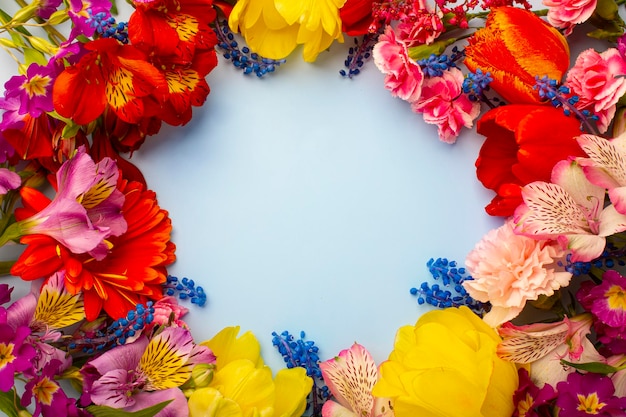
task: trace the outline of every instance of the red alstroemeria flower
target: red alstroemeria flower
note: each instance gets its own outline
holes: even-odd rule
[[[53,89],[53,101],[55,110],[62,116],[71,119],[77,124],[83,125],[92,122],[102,114],[108,106],[123,120],[129,123],[135,123],[145,116],[144,99],[148,97],[156,98],[158,102],[162,102],[167,91],[167,84],[161,72],[148,62],[144,53],[130,45],[124,45],[111,38],[102,38],[86,44],[85,48],[90,51],[76,65],[68,67],[57,77]]]
[[[102,309],[110,316],[116,319],[125,316],[128,311],[135,308],[137,304],[159,299],[163,296],[162,287],[167,275],[166,267],[175,260],[175,246],[170,240],[171,222],[166,211],[158,206],[154,192],[144,189],[142,183],[119,181],[118,188],[126,197],[122,211],[127,224],[127,232],[118,237],[111,237],[109,241],[111,246],[106,257],[98,261],[86,254],[76,255],[53,239],[42,235],[26,236],[20,241],[28,246],[11,269],[11,274],[30,280],[49,276],[60,270],[65,270],[65,286],[71,294],[83,292],[86,318],[91,321],[97,318]]]
[[[134,2],[136,9],[129,19],[128,30],[131,43],[151,56],[169,57],[169,60],[181,64],[187,64],[192,61],[197,50],[212,49],[217,41],[216,36],[209,25],[217,16],[211,0],[153,0],[149,1]]]
[[[45,113],[35,118],[27,114],[23,118],[23,124],[20,129],[12,128],[4,130],[2,134],[7,141],[15,150],[21,158],[26,159],[44,158],[53,156],[53,141],[52,134],[54,121]]]
[[[494,190],[497,194],[486,208],[487,213],[494,216],[510,216],[522,202],[520,187],[534,181],[550,181],[551,172],[556,163],[570,156],[585,156],[583,152],[574,138],[581,134],[579,121],[573,117],[565,117],[562,110],[549,106],[517,104],[498,107],[484,114],[477,124],[477,132],[487,137],[481,148],[476,164],[478,178],[485,187]]]

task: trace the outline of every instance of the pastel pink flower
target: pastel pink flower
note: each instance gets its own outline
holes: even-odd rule
[[[593,13],[597,4],[597,0],[543,0],[543,4],[548,8],[547,21],[553,26],[558,28],[565,29],[565,35],[571,34],[574,25],[583,23],[589,19]]]
[[[480,103],[471,101],[467,95],[462,93],[462,86],[464,78],[463,73],[456,67],[443,72],[441,77],[431,77],[424,80],[420,99],[412,104],[413,112],[422,113],[426,122],[437,126],[440,140],[447,143],[454,143],[463,127],[472,128],[474,119],[480,114]]]
[[[558,289],[568,285],[572,275],[558,266],[558,261],[564,257],[565,253],[556,241],[538,240],[515,234],[512,221],[508,220],[504,225],[489,232],[467,256],[465,264],[473,280],[464,281],[463,285],[473,299],[483,302],[491,302],[492,308],[484,317],[485,322],[494,327],[514,318],[521,312],[528,300],[536,300],[540,295],[550,296]]]
[[[610,200],[618,212],[622,214],[626,214],[626,131],[612,139],[607,139],[593,135],[582,135],[576,138],[581,147],[590,158],[578,158],[577,161],[581,166],[586,177],[590,182],[596,185],[607,189]]]
[[[573,363],[606,362],[605,358],[599,354],[587,336],[590,332],[593,320],[591,314],[585,313],[553,323],[535,323],[528,325],[516,326],[511,323],[505,323],[498,331],[503,340],[498,346],[497,353],[500,358],[520,364],[530,364],[530,375],[533,382],[540,387],[547,383],[554,386],[559,382],[566,380],[569,373],[575,372],[574,367],[564,366],[561,362],[561,358]]]
[[[188,328],[187,324],[181,319],[189,310],[183,306],[179,305],[176,298],[172,296],[166,296],[154,303],[153,308],[154,308],[153,319],[151,326],[158,325]]]
[[[626,230],[626,215],[619,213],[612,204],[605,205],[605,197],[606,189],[593,184],[587,179],[580,165],[574,161],[565,160],[556,164],[552,172],[551,183],[537,181],[522,187],[522,196],[524,203],[517,208],[514,215],[516,225],[515,232],[537,239],[557,239],[562,246],[572,250],[572,261],[590,261],[601,255],[606,245],[606,237]]]
[[[615,114],[617,101],[626,93],[626,78],[622,75],[626,75],[626,62],[617,49],[610,48],[600,54],[592,49],[585,50],[578,57],[574,65],[567,74],[565,85],[569,87],[572,93],[578,96],[580,100],[575,106],[579,109],[587,109],[600,118],[597,123],[601,133],[605,133]]]
[[[391,91],[392,96],[397,97],[409,102],[413,102],[419,99],[424,78],[421,68],[418,64],[409,57],[407,47],[402,41],[398,40],[395,33],[391,27],[387,26],[385,33],[380,36],[378,42],[374,47],[372,54],[374,59],[375,64],[382,73],[386,75],[385,80],[385,88]]]
[[[372,396],[372,390],[379,378],[378,369],[371,355],[361,344],[354,343],[350,349],[342,350],[339,355],[320,364],[320,369],[325,382],[336,401],[329,400],[324,403],[322,410],[322,417],[393,417],[393,411],[389,405],[389,399]]]
[[[16,173],[6,168],[0,168],[0,196],[6,194],[10,190],[18,188],[21,184],[21,180],[20,176]]]

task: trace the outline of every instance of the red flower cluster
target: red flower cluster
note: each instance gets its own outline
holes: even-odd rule
[[[77,124],[86,125],[104,115],[104,128],[117,152],[133,151],[138,148],[147,136],[158,132],[162,121],[172,125],[183,125],[191,119],[191,106],[200,106],[210,92],[205,77],[218,64],[214,46],[218,42],[209,24],[217,17],[211,0],[155,0],[134,3],[136,8],[128,23],[128,33],[131,44],[124,44],[113,38],[98,39],[85,45],[88,52],[74,65],[67,67],[56,79],[53,90],[53,101],[55,109],[61,116],[71,119]]]

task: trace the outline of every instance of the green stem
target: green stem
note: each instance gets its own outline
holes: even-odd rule
[[[14,265],[16,261],[12,260],[13,261],[0,261],[0,276],[4,276],[11,275],[10,271],[13,265]]]
[[[489,15],[490,11],[481,11],[483,12],[471,13],[467,13],[466,16],[467,20],[469,21],[476,18],[484,19]],[[540,10],[533,10],[532,12],[536,15],[541,17],[542,16],[546,16],[548,12],[548,9],[542,9]],[[622,2],[626,1],[626,0],[616,0]]]
[[[34,20],[41,25],[41,26],[46,32],[51,40],[58,46],[66,40],[64,36],[55,28],[49,25],[42,19],[38,17],[34,17]],[[29,5],[25,0],[15,0],[20,7],[25,7]]]

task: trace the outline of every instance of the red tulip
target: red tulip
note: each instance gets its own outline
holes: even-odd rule
[[[373,0],[347,0],[340,10],[340,17],[342,21],[343,28],[343,32],[351,36],[359,36],[368,33],[368,29],[373,20],[372,15]]]
[[[486,208],[488,214],[496,216],[511,216],[518,205],[522,203],[520,187],[534,181],[550,181],[551,172],[554,165],[570,156],[581,156],[585,155],[574,138],[581,134],[579,121],[573,117],[565,116],[562,110],[550,106],[517,104],[498,107],[484,114],[477,124],[477,133],[487,136],[475,164],[477,169],[477,177],[485,187],[494,190],[497,194]]]

